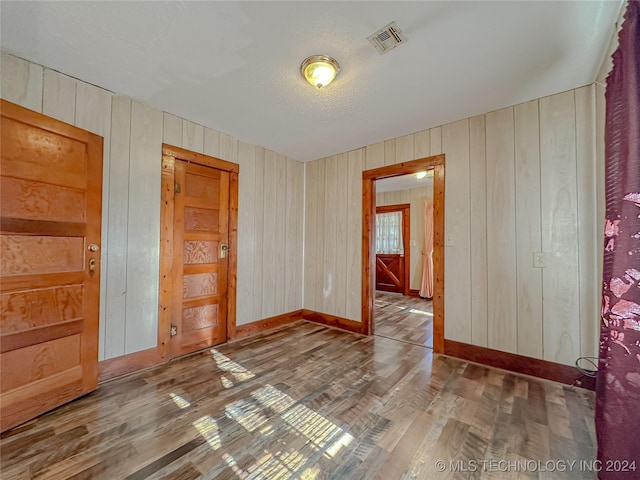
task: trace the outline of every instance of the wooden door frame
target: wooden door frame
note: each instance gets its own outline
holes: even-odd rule
[[[161,358],[167,358],[169,348],[173,284],[173,250],[175,182],[175,161],[179,160],[229,172],[229,201],[227,299],[226,341],[236,337],[237,253],[238,205],[238,193],[239,165],[213,157],[193,152],[174,146],[163,144],[162,149],[162,182],[161,195],[160,270],[159,310],[158,329],[158,345],[161,349]]]
[[[433,348],[436,353],[444,353],[444,246],[445,154],[441,154],[369,170],[362,171],[363,186],[362,225],[362,327],[361,334],[370,335],[374,333],[375,269],[375,226],[376,199],[375,180],[411,174],[430,169],[434,169],[434,250],[433,254],[434,274],[434,285],[433,308],[434,313],[433,328]]]
[[[410,224],[410,204],[404,204],[387,205],[381,206],[376,205],[376,214],[381,213],[386,213],[399,211],[402,212],[402,220],[404,259],[404,286],[403,295],[410,295],[410,231],[411,233]],[[375,288],[375,282],[374,284],[374,290]]]

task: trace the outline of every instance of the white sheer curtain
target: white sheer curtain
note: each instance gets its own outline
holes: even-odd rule
[[[404,254],[402,232],[402,211],[376,214],[376,253],[381,254]]]

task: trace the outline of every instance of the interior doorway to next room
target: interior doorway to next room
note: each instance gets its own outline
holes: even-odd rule
[[[370,334],[377,333],[375,317],[376,308],[386,315],[387,323],[386,327],[398,327],[392,323],[396,313],[402,311],[414,315],[423,315],[422,324],[428,324],[431,328],[425,327],[419,336],[413,339],[410,331],[402,333],[398,331],[392,334],[405,335],[404,340],[432,347],[435,352],[443,352],[444,348],[444,172],[445,156],[441,154],[409,162],[363,171],[363,265],[362,288],[362,316],[364,324],[364,333]],[[425,304],[415,308],[409,295],[404,296],[405,286],[397,293],[385,292],[381,289],[376,296],[376,270],[379,265],[376,241],[380,242],[381,238],[376,238],[377,192],[379,181],[420,173],[425,171],[431,177],[433,197],[432,208],[433,221],[432,225],[433,251],[429,258],[432,263],[432,288],[429,293],[432,299],[430,308]],[[409,255],[409,272],[403,272],[409,283],[408,293],[419,293],[423,285],[418,288],[411,288],[414,279],[413,287],[417,286],[416,278],[421,278],[417,270],[423,255],[424,245],[418,245],[418,241],[409,232],[409,249],[402,252]],[[411,260],[412,252],[414,257],[413,279],[411,275]],[[388,278],[387,284],[395,283]],[[382,329],[386,326],[380,323],[379,327]],[[395,245],[395,249],[400,249],[400,245]],[[416,215],[421,210],[416,208]]]
[[[392,177],[376,180],[375,261],[376,265],[375,276],[374,330],[376,335],[431,348],[433,347],[433,265],[432,261],[433,239],[433,168],[413,174]]]

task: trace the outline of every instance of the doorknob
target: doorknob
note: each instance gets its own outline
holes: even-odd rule
[[[99,250],[99,246],[96,244],[91,244],[87,246],[87,249],[92,252],[97,252]]]
[[[221,244],[220,247],[220,258],[226,258],[228,249],[228,245],[226,244]]]

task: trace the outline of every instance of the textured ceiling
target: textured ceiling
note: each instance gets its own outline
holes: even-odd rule
[[[1,2],[1,45],[4,50],[212,128],[305,162],[583,85],[593,82],[613,30],[623,0],[608,1],[535,2],[377,2],[89,2]],[[343,68],[335,82],[319,92],[306,83],[298,71],[301,60],[317,52],[333,55]],[[380,56],[365,38],[394,19],[407,37],[407,43]]]

